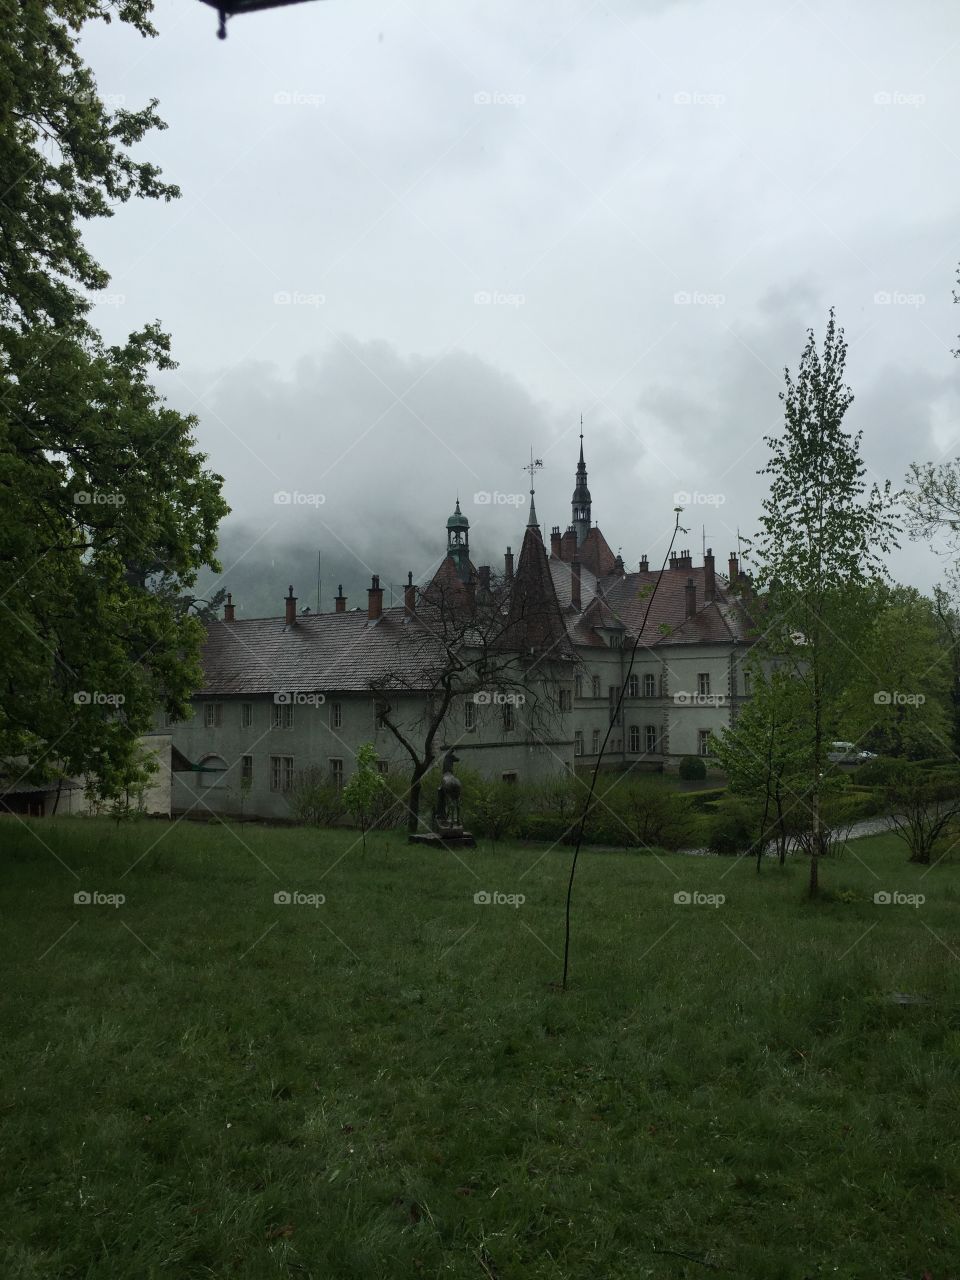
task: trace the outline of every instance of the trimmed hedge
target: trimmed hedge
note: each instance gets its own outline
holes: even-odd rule
[[[680,762],[678,770],[680,778],[684,780],[702,780],[706,778],[706,765],[703,759],[697,756],[684,756]]]

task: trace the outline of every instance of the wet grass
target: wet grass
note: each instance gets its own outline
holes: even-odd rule
[[[726,1276],[786,1280],[816,1277],[956,1280],[960,1250],[960,980],[957,867],[915,868],[890,836],[865,840],[822,874],[832,899],[808,904],[804,864],[755,870],[747,861],[585,851],[577,889],[571,990],[558,992],[568,851],[488,845],[458,859],[406,846],[397,835],[373,833],[364,856],[349,833],[72,819],[29,823],[0,819],[4,961],[0,1266],[3,1276],[96,1280],[451,1277],[491,1280]],[[876,891],[925,896],[922,906],[874,903]],[[74,903],[76,891],[126,896],[122,905]],[[276,892],[325,895],[323,905],[274,902]],[[480,890],[526,899],[519,905],[474,902]],[[726,901],[675,903],[677,892]]]

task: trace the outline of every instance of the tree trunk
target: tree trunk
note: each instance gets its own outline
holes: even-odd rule
[[[412,775],[408,798],[408,815],[407,826],[408,834],[416,834],[419,826],[419,815],[422,785],[422,779],[425,774],[426,770],[417,765]]]
[[[818,791],[815,787],[812,798],[812,827],[809,895],[812,899],[817,896],[819,887],[818,880],[820,840],[820,811]]]

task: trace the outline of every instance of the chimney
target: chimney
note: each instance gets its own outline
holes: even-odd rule
[[[228,593],[224,607],[224,622],[234,623],[235,619],[235,608],[232,599],[232,594]]]
[[[561,559],[565,561],[572,562],[576,554],[577,544],[576,532],[573,528],[569,528],[563,534],[561,540]]]
[[[649,572],[649,567],[648,558],[645,554],[639,561],[639,572]]]
[[[346,608],[346,597],[344,597],[342,589],[342,584],[338,584],[338,594],[335,598],[335,611],[339,613],[345,612]]]
[[[550,543],[550,551],[552,556],[558,559],[561,557],[561,535],[559,526],[555,526],[551,528]]]
[[[715,602],[716,595],[715,563],[712,548],[708,548],[704,555],[704,589],[705,601],[708,603]]]
[[[581,596],[581,563],[578,559],[571,562],[571,601],[573,605],[578,611],[582,611]]]
[[[288,596],[284,599],[285,609],[285,626],[291,626],[296,625],[296,612],[297,598],[293,596],[293,588],[291,583],[288,589]]]
[[[476,581],[471,571],[464,585],[464,592],[466,599],[468,609],[472,612],[475,606],[476,590]]]
[[[511,548],[507,547],[505,555],[505,578],[508,584],[513,581],[514,573],[514,558]]]
[[[479,586],[482,596],[489,596],[491,588],[491,571],[490,566],[483,565],[478,567]]]
[[[695,615],[696,611],[696,589],[693,577],[688,577],[685,588],[685,611],[687,619]]]
[[[738,556],[734,553],[730,553],[728,565],[728,576],[731,584],[735,582],[739,574]]]
[[[408,571],[408,579],[404,589],[404,614],[407,619],[411,618],[415,615],[416,607],[416,589],[412,579],[412,571]]]
[[[380,618],[382,614],[383,590],[380,585],[379,575],[373,575],[371,588],[368,589],[368,619],[374,621]]]
[[[681,552],[677,562],[677,568],[686,569],[692,569],[692,557],[689,549],[686,549]]]
[[[678,566],[678,555],[676,551],[671,551],[669,559],[669,569],[676,569]]]

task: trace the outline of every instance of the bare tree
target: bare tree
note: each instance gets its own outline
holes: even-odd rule
[[[529,545],[525,542],[516,580],[485,575],[479,584],[472,578],[464,583],[453,572],[441,573],[421,592],[390,669],[369,682],[377,704],[379,723],[393,735],[409,757],[408,830],[415,833],[419,823],[423,779],[444,750],[463,737],[466,713],[483,720],[491,714],[501,717],[505,731],[511,726],[540,741],[547,739],[560,707],[559,679],[572,678],[573,654],[551,585],[548,593],[527,590],[523,577],[523,558]],[[473,705],[473,713],[464,712],[465,702]],[[455,725],[454,710],[461,714]]]

